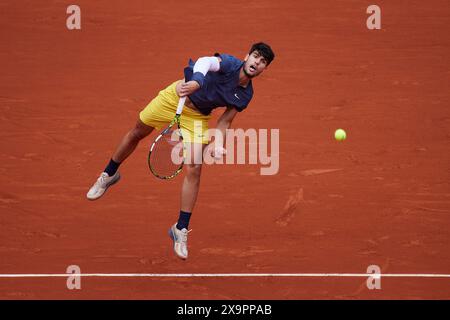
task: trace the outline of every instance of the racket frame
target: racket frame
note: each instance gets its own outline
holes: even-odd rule
[[[184,156],[184,151],[182,161],[179,167],[172,175],[166,176],[162,176],[155,171],[152,167],[150,163],[152,152],[156,144],[163,136],[165,134],[176,124],[178,128],[181,141],[183,144],[183,138],[181,129],[180,124],[180,117],[185,103],[186,97],[180,97],[177,109],[176,114],[171,122],[158,136],[153,142],[149,150],[147,162],[150,170],[155,177],[165,180],[169,180],[175,178],[182,170],[185,161]],[[184,144],[183,147],[184,149]]]

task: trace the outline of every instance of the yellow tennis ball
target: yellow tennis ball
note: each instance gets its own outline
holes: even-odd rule
[[[335,139],[338,141],[344,141],[346,138],[346,132],[342,129],[337,129],[335,132]]]

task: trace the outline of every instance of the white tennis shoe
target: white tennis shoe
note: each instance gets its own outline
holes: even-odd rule
[[[178,230],[176,227],[177,223],[175,223],[169,230],[169,235],[174,242],[174,249],[175,253],[179,258],[183,259],[187,259],[188,255],[187,242],[187,238],[189,231],[185,228],[181,229],[183,230]]]
[[[105,172],[103,172],[92,187],[90,189],[87,194],[87,198],[90,200],[95,200],[101,197],[106,191],[110,186],[118,182],[120,178],[120,175],[118,171],[111,177]]]

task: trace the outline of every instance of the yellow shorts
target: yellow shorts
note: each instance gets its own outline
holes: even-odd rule
[[[143,123],[156,129],[160,129],[169,124],[174,118],[178,104],[179,98],[176,92],[176,86],[179,81],[175,81],[165,89],[159,92],[158,96],[153,99],[139,114],[140,119]],[[208,121],[211,117],[210,115],[206,116],[199,112],[185,106],[180,117],[180,125],[184,141],[197,143],[208,144],[209,138],[207,133],[208,127]]]

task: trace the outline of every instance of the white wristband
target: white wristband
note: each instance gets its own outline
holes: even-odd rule
[[[193,69],[193,73],[199,72],[206,76],[207,72],[212,71],[212,72],[216,72],[220,70],[220,63],[218,58],[216,57],[200,57],[196,62]]]

